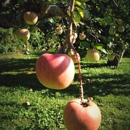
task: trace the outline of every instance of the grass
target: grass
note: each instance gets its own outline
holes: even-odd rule
[[[21,54],[17,54],[7,55],[1,55],[0,58],[0,130],[66,130],[63,121],[63,115],[62,117],[63,110],[67,102],[75,98],[79,98],[78,82],[77,69],[77,64],[76,67],[76,73],[75,78],[72,84],[67,89],[58,91],[54,90],[48,89],[41,85],[37,79],[35,72],[35,64],[37,59],[40,54],[34,54],[30,55],[30,58],[26,55]],[[84,94],[85,98],[89,97],[93,97],[95,103],[97,103],[101,110],[102,114],[102,122],[99,130],[129,130],[130,126],[130,66],[129,68],[130,62],[130,58],[123,58],[123,59],[118,69],[115,69],[111,67],[106,67],[104,63],[101,62],[92,64],[93,63],[87,63],[85,60],[81,62],[83,80]],[[87,82],[87,79],[90,79],[90,83]],[[31,105],[26,105],[28,101]]]

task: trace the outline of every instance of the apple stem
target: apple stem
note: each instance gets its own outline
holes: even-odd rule
[[[67,32],[68,30],[67,35],[68,47],[68,51],[69,49],[73,49],[74,53],[75,53],[78,65],[78,71],[79,85],[79,89],[81,101],[81,104],[85,103],[84,102],[84,93],[82,84],[82,80],[81,67],[79,59],[78,61],[78,56],[76,51],[73,45],[74,44],[70,42],[72,42],[71,38],[73,31],[72,33],[73,29],[73,21],[74,15],[73,14],[74,10],[75,0],[72,0],[70,11],[70,16],[68,28]]]
[[[71,46],[71,50],[72,48],[76,56],[77,61],[76,59],[78,66],[78,71],[79,85],[79,89],[81,101],[81,104],[85,103],[84,102],[84,96],[83,85],[81,84],[83,84],[82,80],[82,76],[81,67],[80,60],[78,60],[78,57],[77,52],[74,47],[72,43]]]

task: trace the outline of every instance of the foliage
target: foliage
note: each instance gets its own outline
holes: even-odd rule
[[[118,1],[112,0],[76,0],[74,14],[74,24],[73,31],[78,34],[83,32],[86,36],[86,39],[82,41],[78,38],[76,39],[76,43],[73,44],[83,60],[81,61],[84,91],[85,97],[93,97],[94,101],[98,104],[101,109],[103,118],[100,130],[104,130],[108,129],[113,130],[117,129],[120,130],[124,129],[129,130],[130,126],[129,122],[130,118],[129,114],[130,110],[130,106],[129,95],[130,91],[129,86],[129,72],[130,74],[129,65],[129,58],[124,58],[119,68],[116,69],[105,66],[106,62],[102,62],[103,58],[107,56],[108,53],[114,53],[119,57],[120,52],[127,49],[129,54],[130,46],[129,48],[130,26],[129,24],[130,20],[129,14],[130,10],[129,5],[129,0],[122,0]],[[40,54],[27,56],[27,55],[19,55],[19,53],[15,53],[13,57],[8,55],[1,55],[0,60],[0,96],[0,129],[46,129],[50,130],[65,129],[62,117],[63,110],[66,103],[73,98],[79,98],[78,92],[79,90],[77,83],[78,78],[77,74],[78,72],[76,64],[76,73],[74,81],[69,88],[59,92],[59,91],[47,89],[42,86],[38,81],[35,74],[35,66],[36,60]],[[0,4],[0,53],[8,53],[8,52],[24,50],[28,55],[31,48],[34,52],[41,51],[55,52],[60,49],[65,42],[67,35],[68,23],[69,17],[70,1],[52,0],[45,1],[43,0],[3,0]],[[97,63],[89,63],[85,58],[87,51],[91,48],[96,48],[102,53],[102,59]],[[39,17],[38,22],[32,26],[26,24],[23,19],[23,13],[29,10],[36,12]],[[26,43],[17,39],[14,33],[19,28],[27,28],[31,33],[31,38]],[[60,25],[63,29],[63,33],[60,35],[55,35],[55,28]],[[126,28],[123,32],[117,30],[120,24]],[[38,26],[38,30],[33,29]],[[27,100],[31,104],[27,105]]]
[[[83,58],[86,54],[88,49],[93,48],[95,48],[106,54],[109,53],[114,53],[119,56],[119,52],[123,50],[124,49],[128,49],[129,45],[129,35],[130,37],[129,23],[130,19],[129,18],[129,0],[124,1],[122,0],[118,1],[112,0],[101,0],[99,1],[95,0],[89,1],[91,0],[84,0],[80,1],[76,0],[75,2],[74,21],[74,26],[73,31],[78,33],[84,32],[87,36],[85,40],[84,41],[80,41],[78,37],[74,45],[76,49],[80,54]],[[19,26],[27,27],[28,28],[32,28],[32,26],[29,26],[25,25],[22,17],[22,13],[26,11],[31,9],[33,11],[37,13],[40,13],[42,16],[39,15],[40,19],[36,25],[37,26],[41,29],[41,31],[35,34],[31,34],[34,36],[31,40],[30,38],[30,43],[34,46],[35,50],[41,50],[41,48],[49,49],[52,48],[56,48],[53,50],[58,50],[57,46],[61,46],[64,42],[66,38],[67,32],[68,22],[68,18],[69,12],[68,12],[70,5],[71,4],[67,1],[63,2],[59,0],[55,0],[43,1],[44,2],[33,0],[34,1],[23,0],[25,1],[19,0],[17,0],[8,2],[4,0],[2,2],[1,14],[4,14],[13,13],[17,11],[19,13],[12,16],[14,20],[16,16],[16,27]],[[62,12],[62,6],[66,6],[66,17],[61,16],[57,17],[51,15],[53,14],[47,14],[51,16],[50,17],[44,18],[44,14],[40,12],[47,12],[42,8],[49,10],[49,5],[53,5],[53,4],[60,7]],[[54,31],[57,26],[62,26],[64,30],[63,34],[57,36],[58,38],[56,39],[51,36],[56,32]],[[125,29],[124,32],[119,32],[118,29],[119,25],[123,25]],[[113,26],[115,29],[114,33],[112,36],[109,32],[109,31]],[[38,9],[39,5],[40,3],[40,9],[39,7]],[[40,49],[35,49],[38,47]],[[84,17],[87,16],[87,18]],[[43,15],[43,20],[42,18]]]
[[[66,130],[64,126],[63,119],[63,110],[67,102],[75,98],[79,98],[80,95],[78,93],[79,90],[78,85],[77,66],[75,63],[76,69],[76,73],[74,81],[67,89],[61,91],[48,89],[41,85],[38,81],[36,77],[34,66],[36,61],[40,54],[34,54],[30,55],[30,60],[27,55],[17,53],[13,55],[0,55],[0,74],[1,72],[0,79],[0,117],[0,129],[12,129],[37,130],[35,129],[44,130],[42,129],[51,130]],[[81,63],[83,78],[83,82],[84,92],[85,98],[92,97],[99,106],[101,110],[102,114],[102,123],[99,130],[104,130],[108,129],[113,130],[117,129],[120,130],[129,130],[130,126],[129,122],[130,118],[129,111],[130,113],[130,94],[129,96],[130,90],[129,86],[130,82],[130,78],[129,75],[130,71],[129,66],[130,62],[130,58],[123,58],[122,62],[119,68],[115,69],[105,66],[104,61],[97,63],[92,64],[82,60]],[[27,100],[31,104],[27,106]],[[87,79],[91,79],[89,83]]]
[[[7,53],[17,51],[21,51],[21,50],[23,47],[23,43],[16,38],[16,37],[13,33],[13,29],[11,28],[6,30],[1,28],[0,29],[0,53]]]

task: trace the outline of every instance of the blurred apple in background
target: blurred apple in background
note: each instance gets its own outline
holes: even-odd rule
[[[91,50],[88,50],[86,57],[88,61],[93,62],[95,62],[99,60],[100,58],[100,52],[98,50],[94,49],[89,49]]]
[[[115,26],[111,26],[109,29],[109,33],[110,35],[114,35],[116,32],[116,27]]]
[[[15,33],[18,39],[24,40],[25,41],[29,40],[30,36],[30,33],[28,29],[18,29]]]
[[[115,55],[113,54],[108,54],[108,59],[109,61],[113,61],[115,59]]]
[[[87,37],[86,36],[84,33],[80,33],[79,35],[79,39],[82,40],[83,40]]]
[[[23,18],[26,23],[30,25],[33,25],[37,23],[38,19],[38,17],[36,13],[32,12],[28,12],[30,11],[26,12],[23,14]]]
[[[119,25],[118,28],[118,32],[122,32],[121,33],[125,31],[125,27],[123,25]]]
[[[56,34],[62,34],[63,30],[62,27],[58,26],[58,28],[57,26],[55,30]]]

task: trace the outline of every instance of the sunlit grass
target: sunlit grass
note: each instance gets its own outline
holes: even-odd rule
[[[80,97],[79,90],[78,69],[77,71],[78,66],[76,64],[76,74],[73,82],[67,89],[58,91],[59,90],[54,90],[48,89],[41,85],[37,79],[35,72],[35,64],[37,59],[40,54],[31,54],[29,59],[28,55],[20,54],[15,54],[11,55],[1,55],[0,58],[0,129],[3,130],[37,130],[66,130],[64,126],[63,119],[63,112],[64,108],[68,101],[72,99]],[[105,62],[94,63],[89,63],[85,61],[81,61],[82,75],[84,91],[84,98],[93,97],[95,103],[97,103],[101,110],[102,114],[102,123],[99,130],[129,130],[130,126],[130,94],[130,58],[123,58],[119,68],[115,69],[110,67],[105,66]],[[31,103],[28,106],[27,102]],[[89,78],[90,82],[87,82]]]

